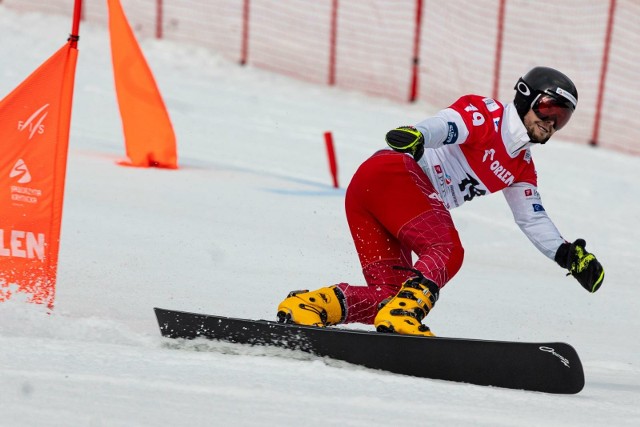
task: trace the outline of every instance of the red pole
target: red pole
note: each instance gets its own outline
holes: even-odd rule
[[[418,97],[418,76],[420,72],[420,34],[422,31],[422,0],[416,0],[416,28],[413,37],[413,63],[411,73],[411,87],[409,95],[409,102],[414,102]]]
[[[157,0],[156,5],[157,12],[156,15],[156,38],[160,40],[163,36],[163,0]]]
[[[325,132],[324,135],[327,152],[329,162],[330,170],[332,177],[334,189],[339,187],[337,173],[337,164],[334,146],[333,142],[332,133],[330,132]]]
[[[504,26],[505,14],[506,0],[500,0],[498,15],[497,30],[496,51],[494,65],[494,78],[492,95],[493,99],[498,99],[499,95],[500,76],[502,52],[504,35]]]
[[[242,31],[241,50],[240,65],[246,65],[248,58],[249,29],[250,7],[250,0],[244,0],[243,4]]]
[[[328,85],[335,85],[336,52],[337,36],[337,26],[338,4],[338,0],[333,0],[332,3],[331,17],[330,30],[330,43],[329,62],[329,66]]]
[[[598,95],[594,120],[594,125],[592,137],[590,143],[592,146],[596,146],[598,142],[600,126],[602,105],[609,59],[609,53],[613,29],[616,4],[616,0],[610,0],[609,6],[607,30],[606,31],[603,57],[601,65],[600,78],[598,91]]]
[[[69,45],[73,48],[77,48],[77,44],[79,39],[79,31],[80,21],[82,13],[82,0],[75,0],[73,18],[72,29],[68,40],[72,43]]]

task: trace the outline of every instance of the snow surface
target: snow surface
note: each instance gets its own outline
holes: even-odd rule
[[[252,426],[299,425],[312,426],[441,425],[464,426],[640,426],[640,366],[638,260],[640,191],[638,185],[640,158],[563,142],[559,138],[534,151],[545,208],[568,240],[583,237],[605,266],[607,275],[603,289],[591,296],[534,248],[518,230],[502,196],[484,197],[452,212],[467,251],[463,270],[447,286],[427,322],[438,335],[521,341],[567,341],[579,351],[586,371],[586,388],[578,395],[564,396],[484,387],[394,375],[294,353],[205,342],[182,343],[160,338],[152,310],[153,306],[248,318],[275,318],[275,307],[290,289],[314,288],[338,282],[363,283],[343,212],[344,190],[332,189],[322,135],[327,129],[334,132],[343,189],[360,162],[383,145],[383,133],[397,125],[414,123],[443,106],[407,105],[295,81],[256,69],[239,67],[202,48],[151,39],[141,43],[164,96],[179,140],[179,171],[119,167],[115,163],[125,152],[114,90],[107,30],[86,23],[82,24],[70,148],[55,312],[16,300],[0,304],[0,426]],[[71,18],[31,14],[21,15],[0,5],[0,97],[5,95],[66,41]]]

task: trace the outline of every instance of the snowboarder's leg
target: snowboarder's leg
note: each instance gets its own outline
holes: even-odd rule
[[[398,294],[402,285],[417,274],[412,270],[411,253],[415,252],[419,258],[413,267],[438,288],[442,287],[459,269],[462,262],[463,250],[449,213],[440,201],[428,178],[411,157],[390,151],[383,151],[377,153],[362,164],[354,176],[347,191],[345,204],[348,222],[360,261],[367,286],[354,286],[344,283],[310,292],[306,291],[289,296],[278,308],[278,318],[283,321],[324,326],[340,323],[378,323],[391,326],[404,319],[409,320],[406,313],[398,317],[399,311],[394,309],[396,304],[406,303]],[[385,317],[376,318],[382,302],[392,297],[396,300],[383,311]],[[421,306],[411,307],[414,312],[431,310],[432,304],[427,307]],[[397,316],[392,319],[387,319],[393,312]],[[405,328],[401,328],[402,333],[408,333]]]
[[[443,205],[431,183],[415,161],[408,156],[383,150],[364,162],[354,176],[347,191],[346,202],[347,218],[368,288],[340,285],[345,298],[347,311],[345,322],[355,322],[372,323],[382,301],[401,292],[401,285],[417,275],[411,269],[411,252],[416,253],[418,258],[413,267],[437,289],[445,285],[459,270],[463,257],[463,249],[449,212]],[[386,312],[387,318],[391,312],[398,313],[392,305]],[[396,266],[406,268],[400,270]]]

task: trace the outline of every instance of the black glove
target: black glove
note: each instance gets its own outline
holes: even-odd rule
[[[414,127],[410,126],[402,126],[387,132],[385,139],[390,148],[396,151],[404,153],[410,153],[417,162],[421,158],[424,152],[424,138],[421,132]]]
[[[603,282],[604,276],[604,269],[593,254],[587,252],[585,248],[586,244],[585,239],[578,239],[572,243],[566,242],[559,247],[555,255],[555,261],[562,267],[568,269],[570,274],[580,283],[583,288],[592,293],[597,291]]]

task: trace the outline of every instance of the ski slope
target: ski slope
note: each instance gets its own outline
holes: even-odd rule
[[[414,123],[454,100],[442,100],[442,106],[408,105],[304,83],[226,62],[214,53],[197,47],[147,39],[141,43],[170,112],[178,139],[179,170],[139,169],[116,166],[125,151],[113,84],[107,29],[85,23],[81,26],[55,311],[48,315],[43,308],[15,300],[0,305],[0,426],[365,426],[422,424],[456,426],[639,426],[640,368],[638,258],[640,195],[640,158],[563,142],[560,136],[533,151],[545,208],[567,240],[583,237],[605,266],[607,277],[600,292],[590,295],[535,249],[518,229],[501,194],[477,199],[452,212],[466,250],[464,268],[445,288],[427,323],[440,336],[526,341],[568,341],[578,350],[585,368],[586,386],[579,395],[562,396],[484,387],[394,375],[296,353],[199,341],[184,343],[161,339],[153,314],[153,306],[238,317],[274,319],[276,305],[292,289],[315,288],[339,282],[364,284],[343,211],[344,189],[359,163],[384,145],[384,132],[399,125]],[[66,41],[71,18],[17,13],[0,5],[0,97],[4,96]],[[332,189],[322,134],[328,130],[334,133],[342,189]]]

